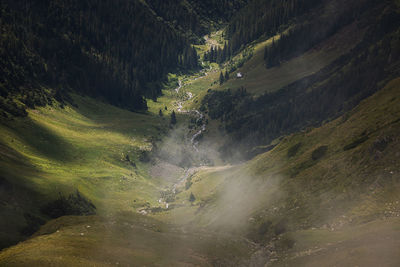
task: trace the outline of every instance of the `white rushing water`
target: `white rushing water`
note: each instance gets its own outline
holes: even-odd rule
[[[194,94],[190,92],[186,92],[187,97],[184,100],[176,102],[177,106],[177,111],[180,113],[184,113],[196,117],[196,124],[197,126],[201,120],[202,123],[199,129],[191,136],[190,141],[191,145],[196,152],[199,152],[198,147],[198,141],[195,140],[206,130],[206,124],[204,119],[205,115],[198,110],[183,110],[183,106],[185,102],[191,100],[194,96]],[[185,185],[187,179],[195,173],[202,167],[192,167],[185,170],[183,174],[178,180],[178,181],[173,184],[171,188],[173,194],[177,194],[177,188]],[[169,204],[167,203],[165,199],[161,198],[158,201],[160,205],[164,206],[167,210],[169,208]],[[183,86],[183,82],[179,79],[179,86],[174,90],[178,95]],[[200,78],[195,78],[198,79]]]
[[[192,92],[186,92],[187,97],[186,100],[177,102],[177,111],[180,113],[191,113],[197,116],[196,125],[199,121],[203,122],[201,126],[199,130],[194,134],[192,136],[190,140],[191,144],[193,148],[196,152],[200,152],[199,151],[197,147],[198,143],[196,140],[206,129],[206,125],[205,121],[203,121],[204,115],[200,111],[196,110],[188,110],[190,111],[183,110],[183,106],[184,102],[191,100],[194,96]],[[178,83],[179,86],[175,89],[176,93],[180,93],[179,92],[183,86],[183,84],[181,80],[179,80]],[[206,76],[202,76],[202,77],[195,78],[194,80],[205,77]]]

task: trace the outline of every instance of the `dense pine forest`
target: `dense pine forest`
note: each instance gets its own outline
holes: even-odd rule
[[[185,71],[198,68],[198,57],[195,49],[191,46],[190,41],[202,42],[201,36],[210,31],[210,22],[216,20],[215,27],[228,19],[232,13],[243,5],[246,1],[211,1],[199,3],[195,1],[184,4],[179,1],[83,1],[2,1],[0,21],[2,33],[1,44],[1,103],[4,117],[8,114],[26,116],[24,106],[30,107],[48,105],[55,99],[62,102],[68,101],[68,90],[102,98],[112,104],[132,110],[145,110],[147,106],[144,97],[155,99],[161,94],[162,85],[168,72],[181,70]]]
[[[232,50],[237,51],[245,45],[263,36],[266,37],[273,35],[287,27],[290,21],[296,18],[313,8],[316,8],[323,1],[319,0],[306,1],[296,0],[286,0],[282,1],[278,0],[253,0],[230,21],[227,30],[227,35],[231,41]]]
[[[202,43],[205,41],[202,37],[219,27],[223,23],[227,23],[233,15],[243,7],[244,7],[248,0],[236,0],[232,1],[226,0],[209,0],[201,1],[191,0],[187,1],[173,0],[166,1],[158,0],[148,0],[146,2],[153,12],[166,21],[183,35],[185,35],[192,43]]]

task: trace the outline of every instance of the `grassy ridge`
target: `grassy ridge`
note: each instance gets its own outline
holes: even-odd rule
[[[248,61],[244,63],[243,67],[239,68],[237,72],[242,72],[244,78],[240,79],[235,79],[236,72],[231,75],[233,78],[221,86],[221,90],[229,88],[234,89],[244,86],[248,92],[256,95],[260,95],[264,93],[276,91],[285,86],[295,81],[315,73],[332,62],[339,57],[347,52],[361,40],[365,29],[358,29],[356,25],[352,24],[344,28],[335,35],[329,38],[314,48],[300,56],[281,64],[281,66],[267,69],[265,66],[264,51],[266,45],[271,45],[273,39],[278,40],[279,35],[254,45],[253,57]]]

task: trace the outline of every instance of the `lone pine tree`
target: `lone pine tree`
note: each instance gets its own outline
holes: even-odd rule
[[[223,84],[225,80],[224,77],[223,73],[221,71],[220,75],[219,80],[220,85]]]
[[[228,81],[230,77],[229,78],[229,73],[226,69],[225,75],[224,79],[225,77],[225,81]]]
[[[189,199],[189,200],[192,204],[196,199],[192,192],[191,193]]]
[[[171,116],[170,124],[171,123],[173,125],[175,125],[177,123],[176,116],[176,115],[174,111],[172,111]]]

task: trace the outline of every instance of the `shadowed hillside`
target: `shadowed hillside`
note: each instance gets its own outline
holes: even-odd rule
[[[246,1],[237,1],[221,6],[214,1],[209,1],[208,5],[189,3],[183,4],[178,1],[169,1],[162,5],[156,1],[85,1],[41,1],[31,2],[19,1],[2,1],[0,8],[2,35],[0,47],[1,60],[0,65],[1,76],[0,89],[2,116],[26,116],[25,108],[51,104],[55,100],[60,102],[71,101],[66,93],[73,91],[105,100],[111,104],[131,110],[146,110],[147,106],[144,97],[155,99],[161,95],[162,83],[166,81],[166,74],[173,71],[186,72],[198,68],[198,59],[196,51],[190,43],[191,38],[198,42],[202,42],[202,36],[210,31],[209,23],[216,21],[214,27],[219,27],[221,23],[229,19],[231,13],[240,8]]]
[[[400,262],[400,133],[400,8],[399,1],[355,0],[317,0],[309,1],[287,0],[187,0],[49,1],[5,0],[0,5],[0,266],[368,266],[399,266]]]
[[[202,109],[214,120],[219,120],[225,131],[231,138],[221,150],[228,157],[235,154],[238,148],[231,145],[239,142],[242,146],[241,151],[248,157],[253,155],[252,148],[261,145],[266,145],[279,136],[301,130],[307,127],[320,125],[323,121],[331,120],[350,110],[362,100],[377,91],[389,80],[399,76],[399,27],[400,17],[397,6],[393,3],[374,3],[358,13],[357,17],[348,21],[351,25],[340,23],[342,16],[334,12],[327,19],[325,13],[321,13],[324,20],[331,20],[335,27],[344,28],[328,39],[314,43],[313,49],[305,48],[300,39],[310,40],[316,31],[312,28],[295,26],[287,33],[280,34],[280,39],[267,41],[265,53],[267,62],[275,55],[280,57],[274,64],[282,64],[278,66],[269,66],[262,63],[261,59],[262,53],[258,51],[239,71],[243,72],[244,78],[239,79],[234,77],[220,87],[214,87],[217,91],[212,91],[202,99]],[[313,27],[317,27],[320,16],[311,12],[316,18]],[[346,10],[341,10],[348,18]],[[353,40],[349,35],[356,36]]]

